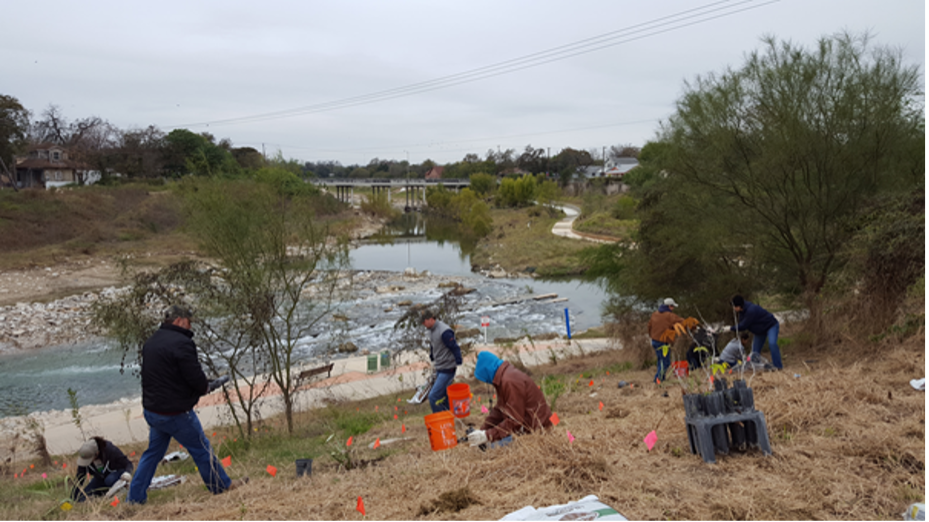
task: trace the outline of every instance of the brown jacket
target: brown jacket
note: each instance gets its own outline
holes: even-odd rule
[[[494,375],[493,384],[497,393],[498,402],[485,420],[481,429],[485,430],[489,441],[494,442],[514,433],[526,433],[541,428],[548,428],[552,426],[550,418],[552,413],[540,389],[531,378],[507,362],[503,362]]]
[[[648,323],[648,328],[650,339],[657,341],[661,341],[662,334],[666,331],[673,328],[674,324],[683,322],[685,320],[671,311],[664,312],[660,311],[656,311],[652,315]]]

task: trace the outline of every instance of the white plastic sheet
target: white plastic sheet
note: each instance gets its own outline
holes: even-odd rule
[[[536,509],[532,506],[527,506],[500,519],[506,521],[545,521],[576,520],[587,521],[591,520],[622,521],[628,520],[616,510],[599,501],[598,496],[590,495],[574,502]]]

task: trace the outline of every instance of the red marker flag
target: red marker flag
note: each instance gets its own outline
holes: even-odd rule
[[[594,384],[594,380],[592,378],[589,383],[589,385],[591,388]]]
[[[380,441],[379,437],[378,437],[375,442],[373,446],[373,449],[376,449],[380,447]]]
[[[599,410],[602,411],[604,406],[601,400],[599,403]]]
[[[550,420],[554,426],[557,426],[560,421],[560,420],[557,414],[553,412],[550,418]]]
[[[267,472],[273,477],[275,477],[277,472],[277,468],[272,465],[269,464],[266,469]]]
[[[115,507],[119,504],[119,500],[118,497],[115,497],[113,501],[109,504],[114,507]]]
[[[406,430],[405,425],[406,424],[402,424],[401,431],[401,433],[405,433]]]
[[[229,467],[231,464],[231,455],[221,459],[221,462],[224,467]]]
[[[349,447],[351,446],[353,441],[353,437],[351,436],[350,436],[347,441],[346,444],[347,447]]]
[[[393,414],[395,415],[393,416],[394,420],[398,420],[398,416],[397,414]]]
[[[357,500],[356,509],[358,511],[364,516],[366,516],[366,514],[364,504],[361,496],[359,496]]]

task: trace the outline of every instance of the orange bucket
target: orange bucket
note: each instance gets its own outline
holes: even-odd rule
[[[672,363],[672,367],[675,376],[680,377],[687,377],[689,374],[688,361],[676,361]]]
[[[455,417],[448,411],[443,411],[428,415],[424,418],[429,436],[431,447],[433,451],[438,451],[450,448],[456,446],[458,443],[454,425],[455,421]]]
[[[463,418],[469,416],[470,412],[471,392],[468,384],[460,383],[449,385],[446,390],[449,402],[450,408],[454,416],[458,418]]]

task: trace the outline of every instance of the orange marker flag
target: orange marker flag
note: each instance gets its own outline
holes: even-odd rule
[[[589,383],[589,385],[591,388],[594,384],[594,380],[592,378]]]
[[[396,414],[393,416],[394,420],[398,420],[398,415]]]
[[[559,417],[558,417],[557,413],[553,412],[550,418],[551,423],[556,426],[560,421]]]
[[[602,411],[604,406],[601,400],[599,403],[599,410]]]
[[[375,442],[373,446],[373,449],[376,449],[380,447],[380,438],[378,437]]]
[[[217,433],[215,431],[212,433],[212,437],[216,437]]]
[[[353,437],[351,436],[350,436],[347,441],[346,444],[347,447],[349,447],[352,445],[353,441]]]
[[[398,407],[396,405],[395,407],[395,411],[398,411]]]
[[[401,431],[401,433],[405,433],[406,431],[405,424],[402,424]]]
[[[610,374],[610,372],[608,371],[606,371],[606,375],[609,376]]]
[[[401,400],[400,398],[397,398],[397,401],[398,403],[402,401]]]
[[[54,465],[58,465],[58,461],[56,459],[54,462]],[[134,452],[133,453],[134,455]]]
[[[62,468],[66,468],[67,467],[67,463],[62,463]]]
[[[29,467],[29,469],[34,469],[34,464],[30,464]]]
[[[277,472],[277,468],[272,465],[269,464],[266,469],[267,472],[273,477],[275,477]]]
[[[119,500],[118,497],[115,497],[113,501],[109,504],[114,507],[115,507],[119,504]]]
[[[378,406],[376,405],[374,409],[375,409],[376,413],[378,410]]]
[[[130,456],[135,456],[135,451],[132,451],[130,454]],[[56,463],[57,465],[57,462]]]
[[[222,459],[221,458],[221,462],[224,467],[229,467],[231,464],[231,455],[230,455],[226,457]]]
[[[367,516],[366,515],[364,504],[361,496],[358,496],[356,507],[356,510],[360,512],[363,516]]]

